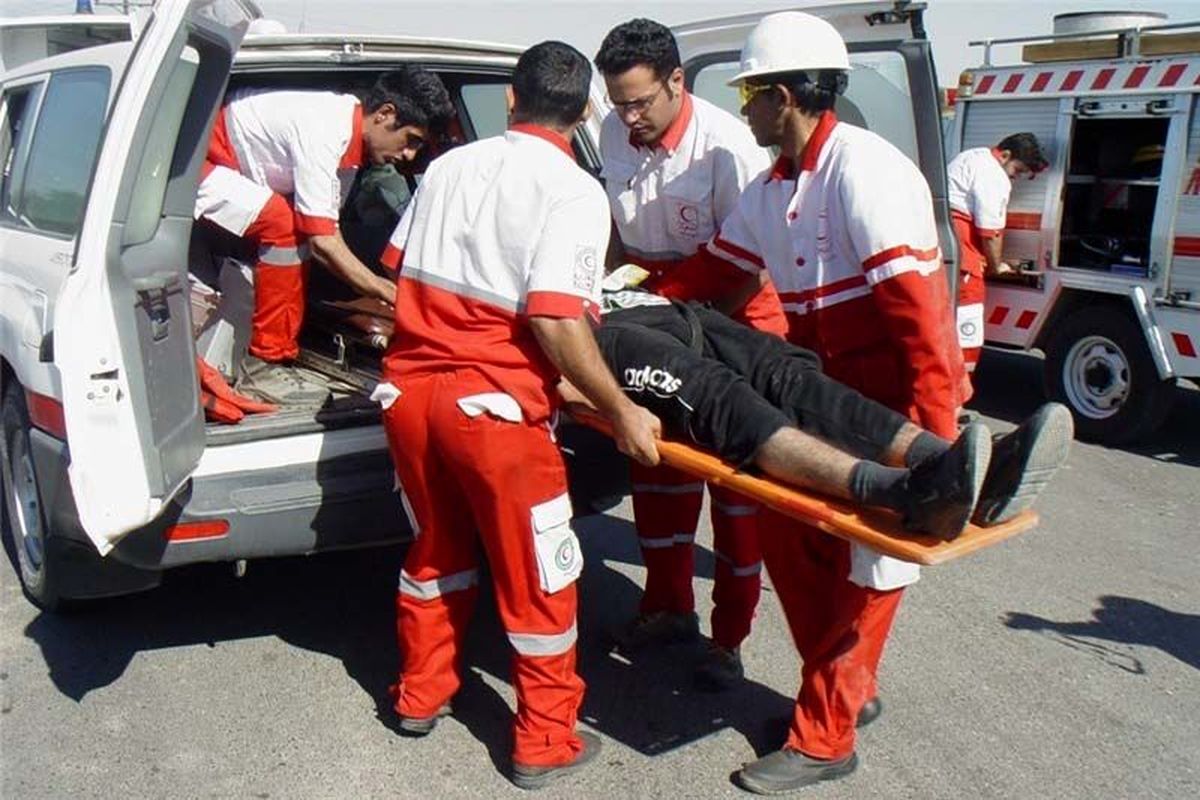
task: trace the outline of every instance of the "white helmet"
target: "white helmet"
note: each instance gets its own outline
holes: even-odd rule
[[[850,66],[846,46],[838,31],[824,19],[803,12],[785,11],[763,17],[749,35],[741,52],[739,73],[729,81],[729,85],[737,85],[751,77],[784,72],[829,70],[849,70]]]

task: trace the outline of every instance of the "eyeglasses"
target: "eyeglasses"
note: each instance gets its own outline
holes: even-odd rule
[[[666,83],[660,83],[658,89],[650,95],[630,101],[621,102],[611,101],[614,108],[620,115],[624,116],[630,114],[641,115],[652,106],[658,97],[666,87]]]
[[[742,106],[749,104],[755,97],[762,93],[772,89],[772,85],[755,85],[744,82],[738,85],[739,96]]]

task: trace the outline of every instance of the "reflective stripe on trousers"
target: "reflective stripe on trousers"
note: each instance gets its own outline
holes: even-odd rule
[[[474,586],[478,583],[479,569],[472,569],[437,577],[429,580],[421,581],[415,579],[405,571],[401,570],[399,582],[399,592],[420,600],[431,600],[452,592],[461,591]]]
[[[569,629],[559,634],[541,634],[508,632],[507,636],[514,649],[519,654],[525,656],[554,656],[569,652],[575,645],[577,638],[577,628],[574,621]]]

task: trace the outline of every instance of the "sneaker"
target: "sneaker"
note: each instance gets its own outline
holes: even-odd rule
[[[734,779],[738,786],[753,793],[767,795],[785,794],[823,781],[834,780],[848,775],[856,769],[858,761],[855,752],[839,760],[823,760],[810,757],[798,751],[784,748],[745,765],[735,774]]]
[[[908,479],[906,505],[903,516],[905,527],[910,530],[931,534],[946,541],[953,540],[965,529],[979,499],[991,452],[991,439],[988,429],[984,425],[976,423],[965,427],[949,450],[936,457],[926,459],[913,468]]]
[[[634,650],[653,644],[667,644],[691,642],[697,640],[699,636],[698,618],[695,613],[684,613],[660,611],[639,614],[628,626],[621,636],[621,646]]]
[[[239,370],[239,376],[235,388],[240,392],[254,396],[271,403],[292,406],[321,406],[330,395],[328,388],[306,378],[301,370],[291,364],[268,362],[248,354],[244,359]]]
[[[877,696],[867,701],[861,708],[856,719],[856,728],[863,728],[870,724],[879,718],[882,712],[882,703],[879,697]]]
[[[710,641],[704,655],[696,668],[694,677],[698,687],[705,691],[718,692],[729,690],[740,684],[744,679],[744,669],[740,656],[740,648],[727,648]]]
[[[1049,402],[1041,407],[1012,432],[995,438],[993,445],[993,455],[984,481],[980,500],[972,518],[976,524],[986,526],[998,524],[1011,519],[1032,505],[1058,469],[1066,461],[1073,436],[1073,418],[1066,406]]]
[[[435,729],[440,718],[451,715],[451,706],[447,702],[433,716],[420,718],[397,715],[398,719],[397,726],[401,735],[412,737],[422,737],[427,735]]]
[[[542,766],[524,765],[514,762],[512,772],[512,781],[519,789],[534,790],[540,789],[553,782],[577,772],[598,755],[602,745],[600,738],[589,732],[581,731],[576,734],[581,739],[583,746],[576,754],[574,760],[562,765],[552,766]]]

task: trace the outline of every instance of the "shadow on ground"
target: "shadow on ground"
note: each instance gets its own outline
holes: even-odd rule
[[[220,644],[247,638],[275,636],[293,646],[339,658],[348,675],[377,702],[379,724],[394,725],[386,689],[394,681],[397,659],[394,630],[394,596],[402,546],[316,556],[252,562],[245,577],[238,579],[228,565],[199,565],[170,572],[159,589],[144,594],[95,602],[69,615],[41,614],[28,624],[24,633],[39,645],[54,684],[63,695],[79,701],[90,692],[119,680],[136,654],[168,648]],[[631,524],[611,516],[596,515],[578,521],[587,561],[582,581],[579,627],[580,671],[589,686],[581,718],[602,734],[648,755],[666,752],[727,728],[739,731],[760,754],[780,745],[765,722],[788,714],[793,700],[750,680],[739,690],[718,695],[700,693],[691,684],[691,665],[699,646],[680,646],[630,659],[615,652],[615,633],[634,614],[641,588],[616,566],[639,560]],[[498,769],[507,769],[511,743],[509,704],[483,678],[484,673],[508,682],[510,650],[498,622],[491,593],[484,590],[468,641],[463,687],[454,702],[454,715],[487,749]],[[698,573],[712,575],[711,552],[698,549]]]
[[[1004,623],[1012,629],[1031,631],[1053,636],[1068,647],[1096,656],[1110,665],[1135,674],[1146,674],[1142,662],[1135,654],[1134,647],[1154,647],[1196,669],[1200,669],[1200,615],[1181,613],[1139,599],[1110,595],[1099,597],[1099,607],[1094,610],[1091,619],[1077,622],[1060,622],[1018,612],[1009,613]]]

